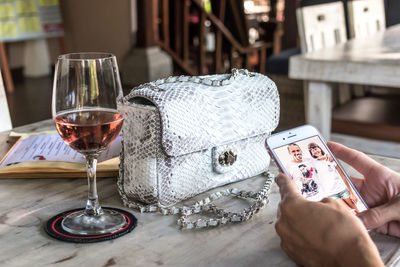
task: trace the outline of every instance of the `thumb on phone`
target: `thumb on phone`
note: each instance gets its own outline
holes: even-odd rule
[[[369,209],[358,214],[358,217],[362,220],[364,224],[367,229],[375,229],[391,221],[400,221],[400,213],[398,212],[400,209],[400,196],[394,198],[390,201],[382,205]]]
[[[296,184],[286,175],[282,173],[280,173],[276,178],[276,182],[279,188],[281,196],[281,199],[285,198],[283,197],[300,196]]]
[[[365,182],[365,179],[361,178],[357,178],[357,177],[350,176],[350,179],[353,184],[359,192],[362,191],[362,188]]]

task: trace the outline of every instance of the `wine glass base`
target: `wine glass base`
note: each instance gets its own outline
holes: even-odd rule
[[[124,215],[114,210],[103,208],[102,210],[102,214],[97,216],[90,216],[85,214],[83,210],[72,213],[64,217],[61,223],[63,230],[72,234],[81,235],[96,235],[113,233],[123,228],[127,223],[126,219]]]

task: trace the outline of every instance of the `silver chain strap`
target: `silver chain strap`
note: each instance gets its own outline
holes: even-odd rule
[[[181,215],[177,222],[178,226],[182,229],[194,229],[219,226],[229,223],[236,223],[249,220],[252,216],[260,211],[269,201],[269,191],[275,177],[272,173],[268,171],[262,174],[267,177],[267,179],[262,188],[258,193],[251,191],[241,191],[236,188],[231,188],[216,192],[190,206],[174,207],[163,207],[156,204],[149,205],[145,205],[128,199],[125,194],[121,195],[124,204],[129,207],[138,210],[142,213],[148,213],[159,212],[163,215]],[[216,207],[212,202],[226,196],[232,196],[244,199],[251,199],[255,200],[250,207],[238,212],[228,212],[221,208]],[[216,215],[218,218],[210,218],[206,219],[202,218],[193,221],[189,220],[189,216],[200,213],[207,213]],[[119,182],[117,186],[122,186]]]
[[[146,205],[128,199],[125,194],[120,194],[124,204],[130,208],[138,210],[142,213],[150,213],[159,212],[163,215],[181,215],[177,222],[178,226],[182,229],[194,229],[219,226],[229,223],[236,223],[249,220],[252,216],[260,211],[269,201],[269,191],[275,177],[270,171],[263,173],[267,178],[262,189],[257,193],[250,191],[241,191],[236,188],[231,188],[216,192],[190,206],[174,207],[163,207],[156,204]],[[173,76],[163,79],[141,85],[125,97],[128,99],[135,95],[135,91],[139,89],[146,88],[156,91],[166,91],[157,85],[166,84],[164,83],[185,82],[191,82],[215,87],[228,85],[232,83],[239,75],[243,75],[251,77],[255,75],[244,69],[234,69],[228,79],[216,80],[212,80],[205,77],[189,76]],[[255,200],[250,207],[239,212],[228,212],[221,208],[215,206],[212,202],[226,196],[231,196],[246,199]],[[201,218],[194,221],[189,220],[189,216],[202,213],[214,214],[218,218],[209,218],[207,219]],[[119,180],[118,185],[121,193],[122,191],[122,185]]]
[[[228,78],[220,80],[214,80],[206,78],[207,76],[200,77],[198,76],[183,76],[185,75],[177,76],[171,76],[167,78],[158,79],[158,80],[140,85],[135,90],[128,94],[125,98],[130,98],[135,95],[135,91],[144,88],[149,88],[154,91],[165,91],[165,89],[158,86],[166,83],[183,82],[189,82],[211,86],[215,87],[222,86],[230,85],[239,75],[243,75],[251,77],[255,75],[246,69],[238,69],[234,68],[231,70],[231,74]]]

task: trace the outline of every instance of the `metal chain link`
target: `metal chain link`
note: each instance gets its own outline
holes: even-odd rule
[[[190,206],[174,207],[163,207],[157,204],[145,205],[128,199],[125,194],[120,194],[124,204],[130,208],[138,210],[142,213],[148,213],[159,212],[164,215],[181,215],[177,222],[178,226],[182,229],[190,229],[212,227],[233,223],[241,222],[249,220],[252,216],[260,211],[269,201],[268,193],[275,176],[268,171],[264,173],[267,179],[262,189],[257,193],[250,191],[241,191],[235,188],[228,189],[216,192]],[[131,95],[135,95],[135,91],[139,89],[146,88],[156,91],[166,91],[158,85],[167,83],[180,82],[191,82],[215,87],[228,85],[232,83],[240,74],[251,77],[255,75],[244,69],[240,69],[232,68],[230,77],[222,80],[213,80],[196,76],[173,76],[163,79],[141,85],[125,97],[131,99]],[[250,207],[239,212],[227,212],[223,209],[218,207],[211,203],[216,200],[227,196],[232,196],[244,199],[251,199],[256,200]],[[203,213],[204,212],[216,215],[218,218],[205,219],[201,218],[191,222],[188,217],[195,214]],[[123,193],[122,184],[118,182],[119,191]]]
[[[206,85],[216,87],[229,85],[241,74],[246,76],[253,77],[254,75],[246,69],[238,69],[234,68],[231,70],[231,74],[228,78],[220,80],[213,80],[199,76],[183,76],[185,75],[177,76],[171,76],[167,78],[158,79],[158,80],[143,84],[137,87],[124,98],[132,98],[131,94],[135,95],[134,91],[144,88],[148,88],[154,91],[165,91],[165,89],[158,86],[166,83],[183,82],[189,82]]]
[[[267,179],[262,188],[258,193],[251,191],[242,191],[235,188],[231,188],[216,192],[190,206],[174,207],[163,207],[157,204],[147,205],[142,204],[128,199],[125,194],[122,195],[122,199],[124,204],[129,207],[138,210],[142,213],[148,213],[159,212],[163,215],[181,215],[177,222],[178,226],[182,229],[194,229],[219,226],[229,223],[236,223],[249,220],[252,216],[260,211],[269,201],[269,191],[275,177],[272,173],[268,171],[262,174],[267,177]],[[239,212],[228,212],[223,209],[218,207],[211,203],[212,202],[225,196],[231,196],[229,195],[244,199],[251,199],[255,200],[251,206]],[[188,217],[195,214],[203,213],[204,212],[216,215],[219,218],[211,218],[207,219],[201,218],[191,222]],[[119,182],[117,186],[122,186]]]

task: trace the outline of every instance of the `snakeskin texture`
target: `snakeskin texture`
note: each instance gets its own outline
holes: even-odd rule
[[[270,159],[264,144],[265,138],[277,127],[279,116],[279,97],[275,84],[266,76],[241,70],[233,70],[232,74],[195,77],[182,76],[169,78],[145,84],[133,89],[125,98],[129,103],[126,107],[123,134],[123,151],[121,155],[121,161],[119,181],[120,194],[132,200],[150,204],[158,204],[162,206],[169,206],[215,187],[245,179],[260,174],[268,169]],[[220,155],[226,151],[235,151],[237,160],[231,166],[225,166],[219,162]]]

